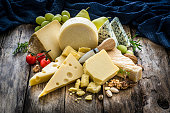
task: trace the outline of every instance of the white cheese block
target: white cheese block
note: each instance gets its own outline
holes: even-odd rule
[[[83,73],[83,67],[78,61],[72,54],[69,54],[60,67],[55,73],[49,81],[39,96],[40,97],[45,95],[57,89],[67,85],[68,84],[73,82],[79,78],[80,78]]]
[[[116,17],[111,21],[111,25],[112,29],[113,30],[116,37],[118,41],[119,45],[124,45],[128,47],[129,45],[130,47],[130,43],[127,35],[123,28],[122,24],[120,22],[118,17]]]
[[[58,43],[59,32],[61,27],[60,23],[57,21],[55,20],[53,21],[36,32],[32,35],[30,40],[29,41],[29,52],[36,53],[34,54],[41,52],[43,50],[47,50],[45,51],[51,50],[47,55],[53,62],[57,56],[58,57],[61,53],[61,50]]]
[[[122,52],[120,51],[116,48],[115,48],[111,51],[106,52],[108,53],[108,54],[111,58],[114,64],[118,67],[128,72],[130,72],[128,76],[130,80],[134,81],[135,82],[139,81],[142,77],[142,68],[140,66],[136,66],[130,58],[126,57],[120,53]],[[119,73],[118,76],[122,77]]]
[[[96,26],[89,20],[85,18],[79,17],[76,17],[72,18],[66,21],[62,26],[60,30],[59,43],[61,49],[63,50],[66,46],[70,46],[74,48],[76,50],[77,50],[81,47],[85,47],[94,48],[98,45],[98,34]]]
[[[110,22],[109,24],[109,20],[108,20],[99,28],[98,32],[99,42],[99,44],[103,42],[105,39],[110,38],[114,39],[116,46],[117,48],[118,43],[117,39],[113,31]]]

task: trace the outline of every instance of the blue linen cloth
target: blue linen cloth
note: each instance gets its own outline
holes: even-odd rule
[[[15,27],[21,24],[26,24],[28,23],[35,24],[35,18],[40,15],[44,16],[44,14],[50,12],[54,14],[58,13],[62,13],[60,12],[65,9],[69,11],[72,17],[74,17],[80,10],[84,8],[91,7],[88,11],[92,20],[101,16],[112,17],[112,19],[116,16],[119,18],[122,24],[127,24],[132,25],[137,29],[137,33],[142,36],[146,37],[152,41],[163,46],[168,49],[170,49],[170,0],[140,0],[136,1],[132,0],[0,0],[0,33],[4,32],[10,28]]]

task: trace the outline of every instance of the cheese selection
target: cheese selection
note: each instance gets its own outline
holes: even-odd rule
[[[36,32],[32,35],[30,40],[29,41],[29,52],[36,53],[34,54],[41,52],[43,50],[47,50],[45,51],[51,50],[47,55],[53,62],[57,56],[58,57],[61,53],[61,50],[58,42],[59,34],[59,33],[61,26],[59,22],[55,20],[56,21],[53,21]]]
[[[101,50],[100,52],[91,57],[85,61],[84,67],[84,71],[85,73],[90,75],[90,76],[93,80],[96,83],[101,85],[103,84],[110,79],[116,75],[119,70],[119,68],[115,65],[114,64],[109,56],[105,50]]]
[[[103,84],[104,84],[116,75],[125,79],[127,77],[134,82],[138,82],[142,77],[142,68],[134,64],[134,62],[129,58],[121,54],[127,53],[127,49],[124,53],[122,48],[119,48],[123,45],[127,48],[130,44],[129,40],[118,18],[116,16],[110,23],[108,18],[104,17],[97,19],[92,22],[86,17],[90,16],[81,17],[80,16],[69,19],[70,17],[64,22],[60,21],[60,23],[58,22],[56,17],[49,23],[36,31],[31,37],[29,44],[29,51],[33,53],[38,53],[42,50],[48,51],[51,50],[50,52],[46,53],[47,57],[51,59],[53,62],[49,63],[46,67],[42,68],[42,71],[37,73],[31,78],[29,82],[29,86],[37,85],[44,82],[48,82],[45,87],[39,96],[39,98],[57,89],[65,86],[75,81],[75,86],[70,88],[69,89],[71,96],[74,92],[77,96],[81,96],[85,95],[85,100],[92,100],[92,95],[86,95],[86,93],[86,92],[93,93],[99,93]],[[97,53],[86,60],[84,64],[80,64],[78,60],[90,50],[96,48],[98,44],[102,43],[106,38],[110,38],[114,39],[117,48],[110,51],[101,50]],[[105,88],[107,97],[112,97],[112,92],[118,91],[118,89],[116,90],[114,86],[110,82],[110,86]],[[126,73],[120,73],[123,69]],[[98,24],[99,21],[102,21],[102,24]]]
[[[83,73],[83,68],[82,66],[75,57],[71,54],[69,54],[60,67],[55,73],[49,81],[39,96],[40,97],[41,97],[55,90],[75,81],[79,78],[80,78]]]
[[[94,48],[98,45],[98,34],[97,29],[93,23],[89,20],[85,18],[79,17],[75,17],[73,18],[72,18],[65,22],[62,26],[60,30],[59,43],[61,49],[64,50],[65,47],[70,46],[74,48],[76,50],[77,50],[81,47],[85,47]]]

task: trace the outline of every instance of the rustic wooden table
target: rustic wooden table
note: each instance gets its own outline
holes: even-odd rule
[[[32,71],[32,67],[28,65],[25,61],[26,54],[20,53],[13,57],[12,53],[16,48],[18,42],[23,42],[28,41],[31,35],[34,31],[34,27],[31,25],[21,25],[16,28],[9,31],[0,35],[0,113],[19,113],[23,112],[34,113],[103,113],[101,112],[110,113],[163,113],[170,112],[170,107],[169,109],[170,101],[170,60],[170,51],[165,50],[164,48],[152,42],[145,38],[139,37],[143,46],[142,51],[137,54],[138,58],[138,62],[143,65],[144,69],[142,78],[135,87],[120,91],[120,94],[114,94],[112,98],[107,98],[105,92],[101,91],[104,95],[104,100],[100,102],[97,98],[98,94],[93,95],[93,99],[90,103],[83,100],[80,101],[80,103],[77,103],[73,100],[77,97],[73,95],[70,97],[68,90],[69,87],[73,86],[73,84],[67,86],[55,91],[44,97],[40,99],[37,98],[40,93],[45,86],[45,83],[41,84],[31,87],[28,86],[29,79],[34,75]],[[135,33],[133,29],[129,29],[128,25],[123,27],[129,35],[134,35]]]

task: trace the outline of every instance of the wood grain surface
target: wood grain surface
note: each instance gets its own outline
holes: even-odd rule
[[[34,74],[32,70],[33,66],[29,66],[25,61],[26,53],[20,53],[13,57],[12,53],[16,48],[18,42],[23,42],[28,41],[31,35],[34,31],[34,26],[30,25],[21,25],[14,29],[12,29],[7,32],[0,35],[0,113],[169,113],[170,111],[170,81],[169,77],[170,71],[170,52],[161,46],[158,45],[145,38],[137,37],[137,38],[141,39],[142,51],[138,51],[134,54],[138,57],[138,63],[144,67],[143,76],[136,86],[129,88],[125,90],[121,90],[119,94],[115,94],[110,98],[107,97],[103,88],[98,95],[93,93],[93,100],[88,102],[83,98],[91,93],[86,93],[78,103],[74,100],[78,97],[75,95],[70,95],[68,89],[75,84],[72,84],[57,90],[39,99],[38,100],[38,96],[45,86],[46,83],[41,84],[30,87],[28,86],[29,80]],[[128,27],[130,26],[123,26],[125,30],[129,36],[135,36],[135,30]],[[98,97],[99,94],[103,94],[104,96],[104,100],[99,102]]]

